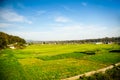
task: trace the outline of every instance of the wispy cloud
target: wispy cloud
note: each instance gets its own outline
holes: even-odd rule
[[[59,17],[55,17],[55,21],[58,22],[63,22],[64,23],[72,21],[71,20],[67,18],[62,16],[57,16]]]
[[[117,28],[117,27],[113,29],[110,29],[106,27],[93,26],[79,25],[73,25],[69,26],[55,27],[54,26],[52,30],[46,31],[34,31],[26,32],[28,31],[24,32],[11,32],[9,33],[15,34],[22,37],[26,39],[35,40],[74,40],[87,39],[96,38],[111,37],[119,36],[120,32],[119,33],[120,28]]]
[[[61,6],[67,11],[74,11],[72,9],[67,6]]]
[[[26,29],[24,26],[19,25],[15,23],[7,23],[3,22],[5,23],[0,23],[0,30],[3,31],[1,30],[5,31],[3,30],[8,31],[12,31],[10,32],[18,31],[22,31]]]
[[[41,15],[46,13],[46,11],[44,10],[39,10],[41,11],[37,11],[37,15]]]
[[[86,2],[82,2],[81,5],[83,6],[87,6],[87,3]]]
[[[33,22],[27,19],[24,19],[24,23],[25,22],[29,24],[32,24]]]
[[[23,16],[12,10],[8,9],[2,9],[0,13],[0,19],[10,22],[24,22],[30,24],[33,22],[27,19]]]
[[[3,28],[11,26],[13,24],[5,23],[0,23],[0,28]]]

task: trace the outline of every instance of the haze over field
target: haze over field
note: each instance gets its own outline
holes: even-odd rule
[[[118,0],[2,0],[0,3],[0,31],[2,31],[10,34],[19,36],[28,40],[71,40],[86,39],[93,38],[112,37],[116,37],[120,36],[120,1]]]

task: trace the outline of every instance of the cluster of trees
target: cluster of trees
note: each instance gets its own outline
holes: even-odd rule
[[[38,44],[36,43],[47,44],[68,44],[71,43],[69,44],[73,43],[72,44],[76,43],[80,44],[89,43],[93,43],[94,44],[98,42],[101,42],[105,44],[113,43],[117,43],[120,44],[120,37],[114,37],[108,38],[110,37],[107,37],[103,38],[95,39],[91,39],[77,40],[73,40],[59,41],[31,41],[28,43],[34,43]]]
[[[27,42],[23,39],[17,36],[10,35],[6,33],[2,32],[0,32],[0,49],[6,48],[8,44],[9,45],[12,44],[16,44],[21,46]]]

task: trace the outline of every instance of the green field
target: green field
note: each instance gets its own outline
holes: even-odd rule
[[[5,49],[0,51],[0,80],[58,80],[69,77],[84,73],[90,71],[99,69],[107,66],[111,64],[116,64],[114,63],[120,62],[120,52],[108,52],[111,50],[120,50],[120,45],[114,44],[98,44],[100,45],[92,44],[56,44],[58,45],[52,44],[43,44],[45,45],[40,44],[37,44],[28,46],[24,49],[17,49],[13,50],[9,49]]]

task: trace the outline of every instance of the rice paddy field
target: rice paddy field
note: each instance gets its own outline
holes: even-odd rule
[[[120,45],[114,44],[98,44],[100,45],[94,44],[43,44],[45,45],[39,44],[32,44],[34,45],[30,45],[23,49],[13,49],[15,50],[9,49],[4,49],[0,51],[0,80],[58,80],[70,77],[87,72],[98,69],[103,68],[112,64],[114,64],[120,62]],[[119,50],[117,51],[113,51],[111,50]]]

